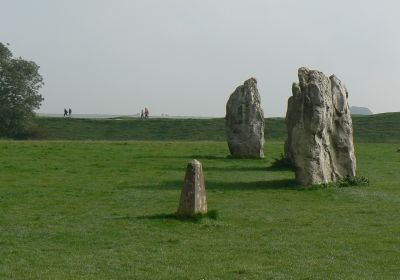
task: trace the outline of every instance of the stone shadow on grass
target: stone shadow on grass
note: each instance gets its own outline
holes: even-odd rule
[[[137,219],[140,220],[175,220],[185,222],[197,223],[201,221],[206,218],[209,219],[216,220],[218,217],[218,212],[215,210],[211,210],[204,214],[200,213],[192,216],[180,216],[175,213],[158,214],[152,215],[138,216]]]
[[[244,190],[242,191],[249,190],[258,190],[279,189],[294,190],[298,189],[298,186],[294,179],[277,179],[273,180],[265,181],[243,182],[206,182],[206,190]]]
[[[136,158],[134,159],[188,159],[188,157],[184,156],[166,155],[138,155],[134,157]]]
[[[192,155],[189,157],[194,159],[201,160],[205,160],[203,159],[210,160],[221,160],[228,159],[228,156],[222,156],[206,155]]]
[[[244,159],[260,160],[259,158],[245,157],[233,157],[229,155],[218,155],[220,156],[212,155],[192,155],[186,156],[166,155],[138,155],[134,158],[141,159],[184,159],[211,160],[224,160],[228,161],[235,160],[242,160],[240,159],[246,160]]]
[[[206,181],[206,191],[213,191],[217,192],[230,191],[269,190],[275,190],[282,189],[280,190],[303,191],[312,191],[330,188],[346,187],[355,186],[351,184],[345,182],[347,181],[327,184],[323,184],[304,186],[300,185],[296,183],[295,179],[276,179],[272,180],[264,181],[240,182],[232,182],[210,181]],[[140,186],[147,189],[168,190],[181,190],[183,186],[183,180],[175,180],[173,181],[165,181],[159,185],[155,186]],[[365,180],[360,183],[355,185],[360,185],[362,186],[370,184],[365,182]],[[362,180],[365,177],[361,177]]]
[[[258,171],[268,171],[268,167],[264,166],[227,166],[223,167],[215,166],[209,166],[209,165],[206,167],[203,166],[203,169],[205,172],[210,171],[229,172],[236,172],[241,171],[245,172]],[[180,171],[184,172],[187,169],[183,168],[171,168],[173,167],[167,169],[169,170]],[[276,171],[280,171],[278,170],[273,170]]]
[[[288,159],[282,154],[281,153],[280,157],[274,158],[270,166],[268,166],[267,170],[270,171],[295,171],[294,167],[291,161]]]
[[[279,189],[294,190],[298,190],[299,188],[294,179],[277,179],[273,180],[265,181],[241,182],[228,182],[214,181],[206,180],[206,190],[217,190],[221,191],[228,190],[238,191],[255,190],[268,190]],[[172,180],[170,181],[165,181],[158,185],[152,185],[140,186],[139,188],[149,189],[166,190],[181,190],[183,186],[183,180]]]
[[[263,161],[267,159],[253,156],[233,156],[229,154],[226,155],[217,155],[219,156],[213,155],[191,155],[190,158],[193,158],[199,160],[223,160],[227,162],[238,161],[253,161],[257,162],[258,161]]]
[[[266,171],[268,170],[266,166],[253,165],[250,165],[246,166],[225,166],[221,167],[217,166],[203,166],[203,169],[206,171],[210,170],[214,171],[231,172],[235,172],[242,171],[246,172],[257,171]]]
[[[281,165],[283,166],[275,165],[272,165],[268,166],[263,170],[267,171],[278,172],[285,171],[289,171],[293,172],[294,171],[293,167],[289,166]]]

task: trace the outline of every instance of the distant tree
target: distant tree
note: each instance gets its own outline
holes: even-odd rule
[[[39,67],[35,62],[25,60],[19,57],[15,59],[6,44],[0,43],[0,136],[5,137],[24,138],[28,136],[33,125],[34,110],[39,108],[44,98],[39,94],[39,90],[43,85],[43,78],[38,72]]]

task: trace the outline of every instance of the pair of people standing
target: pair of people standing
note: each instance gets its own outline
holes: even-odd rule
[[[65,107],[64,109],[64,117],[69,116],[73,115],[72,114],[72,111],[70,107],[68,111]]]
[[[141,113],[141,117],[142,119],[145,118],[145,119],[149,118],[149,111],[147,107],[145,107],[144,112],[142,109]]]

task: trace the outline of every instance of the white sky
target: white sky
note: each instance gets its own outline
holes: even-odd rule
[[[369,107],[374,113],[394,111],[400,111],[400,95],[398,91],[398,82],[400,75],[400,1],[336,0],[278,0],[274,1],[262,0],[141,0],[0,0],[0,42],[9,43],[13,54],[36,62],[46,83],[41,92],[45,99],[39,113],[63,113],[63,107],[71,107],[74,113],[134,114],[147,105],[152,115],[225,116],[225,102],[236,87],[252,76],[257,78],[265,116],[284,116],[292,82],[297,82],[297,69],[302,66],[322,71],[327,75],[334,74],[345,83],[349,91],[350,105]]]

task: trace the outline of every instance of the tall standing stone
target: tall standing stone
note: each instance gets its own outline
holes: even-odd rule
[[[347,177],[354,177],[356,173],[356,159],[354,154],[352,120],[348,103],[348,93],[346,88],[338,78],[333,75],[328,78],[321,72],[303,67],[298,70],[299,83],[294,83],[292,87],[292,95],[289,99],[286,117],[286,122],[288,130],[288,136],[285,146],[285,157],[291,160],[295,170],[296,181],[302,185],[308,185],[332,182]]]
[[[184,181],[184,185],[181,194],[180,201],[177,213],[180,216],[192,216],[198,213],[207,213],[207,205],[205,188],[203,172],[202,168],[202,164],[198,161],[194,159],[188,163],[185,177]]]
[[[249,80],[245,81],[243,85],[239,86],[231,95],[226,105],[226,123],[227,141],[231,155],[235,157],[255,157],[260,158],[264,157],[264,153],[263,149],[264,143],[264,114],[260,104],[261,100],[257,87],[257,82],[255,78],[250,78]]]

